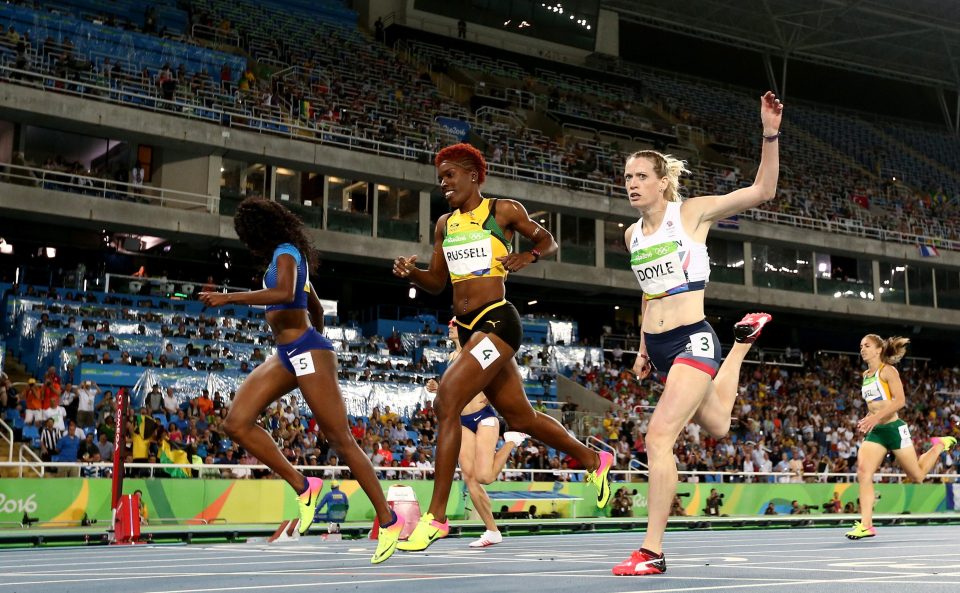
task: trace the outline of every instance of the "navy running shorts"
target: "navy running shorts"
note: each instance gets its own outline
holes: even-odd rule
[[[644,333],[644,340],[650,360],[656,370],[665,373],[675,364],[686,364],[707,373],[711,378],[716,376],[722,360],[721,346],[714,330],[705,319],[696,323],[675,328],[659,334]]]
[[[330,340],[318,332],[315,328],[311,327],[307,330],[296,340],[290,343],[277,345],[277,355],[282,363],[290,372],[298,377],[311,374],[315,372],[311,351],[318,350],[328,350],[333,351],[334,347]]]
[[[497,418],[497,413],[492,406],[488,404],[488,405],[476,412],[469,414],[461,415],[460,419],[461,425],[472,432],[476,433],[479,425],[487,418]]]

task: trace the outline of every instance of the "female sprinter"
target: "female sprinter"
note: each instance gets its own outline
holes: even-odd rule
[[[449,277],[453,284],[454,311],[461,345],[465,354],[454,360],[441,379],[435,405],[438,423],[435,482],[431,505],[407,540],[398,546],[401,550],[420,551],[450,532],[445,512],[461,441],[460,416],[464,408],[481,390],[514,430],[529,434],[551,447],[570,454],[589,470],[586,477],[598,490],[598,508],[606,505],[610,497],[608,474],[613,461],[612,454],[594,452],[575,439],[554,419],[533,409],[527,399],[514,355],[521,344],[522,328],[517,310],[505,298],[505,280],[508,273],[517,271],[558,250],[552,235],[530,218],[523,206],[514,200],[484,198],[479,191],[486,174],[486,163],[481,153],[469,144],[458,144],[442,149],[434,158],[441,189],[454,212],[441,216],[436,225],[434,248],[429,268],[422,270],[415,267],[416,256],[396,258],[392,272],[435,295],[442,291]],[[536,244],[530,252],[511,253],[513,233],[519,233]]]
[[[376,565],[393,555],[403,523],[388,506],[370,461],[359,447],[349,431],[345,408],[337,381],[336,359],[331,342],[318,331],[323,329],[323,308],[309,281],[313,252],[300,219],[278,203],[251,197],[240,204],[233,223],[238,236],[254,255],[270,262],[263,279],[263,290],[233,293],[201,292],[199,298],[207,306],[218,307],[230,304],[266,305],[266,320],[272,329],[278,352],[249,374],[239,388],[224,424],[227,434],[289,483],[297,493],[300,510],[299,533],[305,533],[313,521],[322,486],[321,478],[306,477],[288,462],[268,433],[255,424],[259,414],[269,405],[298,386],[330,444],[349,467],[375,508],[381,526],[377,549],[371,561]]]
[[[906,405],[904,389],[898,372],[894,366],[904,357],[909,338],[893,337],[884,340],[876,334],[869,334],[860,341],[860,354],[868,368],[863,373],[861,394],[867,404],[868,414],[858,422],[858,431],[866,435],[858,451],[857,475],[862,520],[855,522],[853,529],[845,534],[848,539],[856,540],[876,536],[876,529],[873,524],[873,507],[875,499],[874,475],[890,450],[909,478],[918,483],[922,482],[933,467],[941,453],[949,450],[957,443],[957,439],[951,436],[932,438],[930,449],[918,458],[906,423],[896,413]]]
[[[736,342],[721,367],[721,347],[714,331],[704,318],[704,290],[710,273],[706,242],[711,223],[756,206],[774,197],[779,173],[778,140],[783,106],[771,91],[760,98],[763,135],[761,162],[753,185],[722,196],[711,196],[681,201],[678,176],[687,171],[683,162],[654,151],[639,151],[628,158],[625,167],[625,184],[630,204],[639,211],[642,217],[625,231],[625,241],[631,251],[631,264],[643,292],[641,345],[633,371],[643,379],[653,367],[667,375],[665,387],[649,423],[645,439],[649,464],[648,526],[642,547],[613,569],[615,575],[661,574],[667,570],[661,544],[676,488],[677,472],[673,451],[679,432],[692,419],[717,438],[728,433],[737,390],[740,366],[747,351],[771,316],[763,313],[747,315],[735,328]]]
[[[496,445],[499,438],[499,420],[495,411],[490,405],[485,395],[481,392],[468,403],[460,415],[461,433],[461,443],[459,462],[462,474],[475,509],[486,527],[485,533],[478,539],[470,543],[469,547],[488,547],[502,542],[502,536],[493,517],[490,499],[483,485],[494,482],[506,463],[512,451],[523,443],[527,435],[514,431],[504,432],[504,446],[497,452]],[[462,353],[456,322],[450,321],[449,336],[456,348],[449,360],[454,360]],[[430,393],[437,393],[438,383],[432,378],[425,387]]]

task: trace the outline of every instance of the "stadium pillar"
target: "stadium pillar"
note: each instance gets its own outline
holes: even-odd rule
[[[744,281],[745,287],[749,288],[753,287],[753,273],[752,250],[752,243],[746,240],[743,244],[743,259]]]
[[[602,219],[595,219],[595,249],[596,247],[595,255],[596,267],[600,269],[605,269],[605,221]]]
[[[428,191],[420,191],[419,214],[419,243],[428,245],[432,242],[433,236],[430,218],[430,199],[431,193]]]

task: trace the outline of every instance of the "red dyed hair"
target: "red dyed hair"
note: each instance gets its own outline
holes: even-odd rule
[[[469,170],[473,170],[477,172],[477,180],[479,184],[484,183],[487,170],[486,162],[482,154],[478,149],[467,143],[460,143],[443,148],[438,152],[435,158],[435,166],[439,167],[442,162],[446,161]]]

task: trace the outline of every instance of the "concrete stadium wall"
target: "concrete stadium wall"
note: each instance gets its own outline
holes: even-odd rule
[[[0,90],[0,117],[11,121],[153,145],[158,153],[158,181],[197,193],[219,194],[219,168],[223,158],[273,164],[299,170],[390,183],[421,191],[421,225],[423,242],[418,243],[318,230],[311,231],[318,250],[340,259],[383,263],[399,254],[417,254],[423,262],[430,257],[429,192],[435,185],[433,166],[253,132],[13,85],[1,85]],[[920,257],[916,246],[743,220],[738,230],[714,230],[711,236],[745,241],[745,286],[711,282],[706,296],[714,302],[740,303],[819,312],[838,317],[850,316],[945,327],[960,326],[960,311],[884,303],[753,287],[748,242],[759,241],[840,255],[960,270],[960,253],[945,251],[936,259]],[[54,219],[94,229],[104,222],[136,230],[236,241],[230,218],[198,211],[186,211],[48,191],[26,186],[4,184],[0,207],[21,218],[40,222]],[[519,199],[527,208],[628,223],[637,219],[626,200],[491,176],[483,188],[486,195]],[[512,275],[510,282],[536,283],[550,289],[593,287],[639,301],[639,292],[631,271],[602,268],[604,244],[597,240],[597,266],[592,267],[545,261]]]

